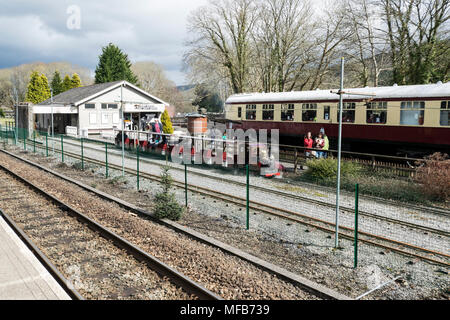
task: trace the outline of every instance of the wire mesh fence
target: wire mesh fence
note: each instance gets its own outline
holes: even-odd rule
[[[83,171],[89,166],[96,165],[107,179],[120,175],[122,171],[134,180],[136,190],[151,190],[154,186],[154,181],[161,172],[161,167],[170,163],[173,177],[179,190],[179,201],[200,208],[207,214],[217,218],[226,215],[245,229],[257,230],[276,237],[287,243],[307,248],[317,254],[331,254],[329,250],[333,249],[340,253],[340,262],[348,266],[356,266],[358,259],[367,263],[383,261],[388,264],[403,264],[419,257],[444,266],[450,263],[450,222],[448,210],[427,210],[422,207],[396,203],[380,198],[360,197],[354,192],[357,184],[361,190],[366,184],[363,178],[354,178],[352,188],[342,192],[340,200],[339,224],[340,248],[334,248],[336,212],[336,192],[326,186],[297,183],[290,175],[284,180],[272,180],[259,177],[259,166],[238,165],[227,167],[219,166],[171,163],[170,151],[160,146],[143,145],[138,138],[125,139],[123,155],[121,141],[81,138],[56,133],[52,135],[44,131],[22,129],[11,126],[0,126],[0,137],[3,148],[8,145],[47,157],[52,157]],[[360,244],[358,257],[356,253],[357,238]],[[220,199],[221,203],[212,201]]]

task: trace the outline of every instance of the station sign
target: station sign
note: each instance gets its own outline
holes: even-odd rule
[[[165,108],[165,106],[164,105],[152,104],[139,104],[131,105],[127,104],[126,106],[125,104],[125,112],[131,112],[148,111],[163,112]]]

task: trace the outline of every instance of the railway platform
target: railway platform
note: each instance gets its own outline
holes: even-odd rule
[[[9,226],[0,215],[0,300],[71,300],[67,294],[39,261]]]

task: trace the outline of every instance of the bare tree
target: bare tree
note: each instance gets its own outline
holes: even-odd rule
[[[346,5],[347,18],[349,19],[349,25],[352,29],[352,36],[348,38],[349,42],[347,46],[348,48],[347,54],[349,55],[359,63],[361,69],[359,71],[360,84],[363,86],[371,85],[377,87],[379,84],[380,73],[390,68],[387,63],[386,54],[388,45],[388,41],[380,31],[379,26],[381,22],[381,15],[379,11],[379,7],[373,1],[367,0],[347,0]]]
[[[386,35],[389,40],[391,52],[391,58],[393,66],[393,81],[399,83],[404,84],[427,83],[434,80],[434,74],[439,74],[440,62],[437,58],[444,55],[448,55],[449,51],[448,41],[449,37],[447,32],[450,16],[449,12],[450,8],[450,0],[381,0],[380,4],[384,12],[385,29]]]
[[[189,19],[188,30],[197,36],[187,44],[191,48],[184,58],[190,65],[204,62],[207,65],[216,64],[220,65],[208,71],[212,72],[215,71],[217,76],[225,76],[229,79],[230,85],[234,93],[240,93],[245,91],[248,87],[248,78],[251,61],[249,47],[250,32],[255,24],[256,18],[256,6],[254,0],[210,0],[209,6],[203,7],[193,13]]]
[[[131,68],[134,74],[138,77],[139,83],[142,89],[160,98],[174,106],[179,111],[184,111],[186,103],[182,93],[177,88],[174,82],[173,82],[166,77],[163,67],[153,62],[147,61],[145,62],[136,62]]]
[[[261,5],[258,22],[252,35],[258,63],[257,67],[262,84],[262,88],[266,91],[280,91],[291,90],[296,87],[303,70],[310,61],[313,50],[314,42],[310,37],[311,33],[314,29],[314,20],[310,18],[313,14],[309,1],[293,0],[267,0]]]

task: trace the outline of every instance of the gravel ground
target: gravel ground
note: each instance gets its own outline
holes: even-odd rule
[[[4,155],[0,155],[1,163],[17,172],[26,172],[27,179],[34,182],[48,192],[62,200],[143,249],[214,292],[227,299],[277,299],[294,300],[315,299],[317,298],[305,292],[300,288],[295,286],[236,257],[225,254],[220,250],[193,240],[170,229],[126,211],[116,205],[102,199],[82,189],[29,166],[13,161]],[[35,161],[38,157],[30,155]],[[64,168],[64,164],[58,166]]]
[[[431,232],[427,232],[388,222],[384,220],[360,216],[359,223],[359,230],[398,241],[450,255],[450,242],[448,236],[437,235]],[[390,205],[381,204],[374,201],[360,201],[360,210],[442,230],[450,232],[450,219],[444,216],[431,214],[405,208],[394,207]],[[264,192],[260,190],[251,192],[251,200],[261,203],[281,208],[287,208],[292,211],[334,224],[335,218],[335,209],[290,198],[282,197],[275,195],[269,189]],[[203,176],[199,177],[191,173],[198,171],[198,168],[190,168],[189,183],[207,188],[212,191],[224,192],[239,197],[245,197],[245,188],[222,182],[218,183],[217,178],[223,177],[223,172],[220,177],[215,170],[207,170],[211,178]],[[310,190],[306,192],[293,186],[287,188],[286,184],[282,185],[273,180],[263,180],[259,177],[251,177],[252,184],[268,188],[267,183],[274,188],[284,187],[284,192],[291,194],[307,195],[311,198],[329,203],[334,200],[334,195],[322,194],[316,190]],[[354,228],[354,214],[346,211],[340,211],[340,225],[349,228]],[[142,161],[139,170],[159,175],[162,170],[159,166]],[[85,156],[105,160],[99,154],[100,145],[88,144],[96,148],[92,149],[85,148],[84,152]],[[110,163],[121,165],[119,150],[113,149],[109,151],[108,159]],[[343,195],[342,206],[354,207],[354,198]],[[172,177],[179,181],[184,181],[184,171],[172,170]],[[66,151],[80,153],[80,148],[71,142],[64,147]],[[125,165],[132,168],[136,167],[135,160],[125,159]],[[239,176],[226,177],[237,181],[244,182],[245,177]],[[155,163],[164,164],[162,160]],[[170,164],[175,167],[180,167],[175,164]]]
[[[436,266],[369,246],[361,245],[359,253],[360,260],[358,269],[354,270],[352,266],[353,256],[352,243],[344,240],[341,243],[342,250],[333,250],[334,240],[327,234],[298,225],[289,225],[284,221],[261,214],[251,216],[251,232],[243,230],[245,212],[240,208],[217,201],[212,202],[199,196],[189,194],[191,209],[184,217],[182,223],[198,231],[211,236],[308,278],[350,296],[355,297],[398,275],[402,275],[402,279],[370,295],[365,299],[449,299],[449,284],[448,269]],[[135,178],[127,177],[124,181],[113,177],[119,174],[112,172],[113,178],[106,181],[102,178],[105,169],[92,167],[89,171],[81,172],[71,168],[58,168],[58,160],[49,161],[30,156],[30,158],[94,187],[147,209],[151,209],[151,197],[158,189],[154,182],[141,181],[141,185],[145,192],[134,192]],[[175,189],[179,201],[183,201],[185,194]]]
[[[120,249],[83,224],[56,207],[43,197],[5,173],[0,171],[0,184],[2,191],[0,198],[4,199],[1,203],[2,210],[13,218],[20,227],[74,286],[84,298],[94,300],[124,299],[155,300],[190,300],[194,298],[135,259],[126,252]],[[12,193],[8,190],[14,186],[14,198],[6,198]]]

